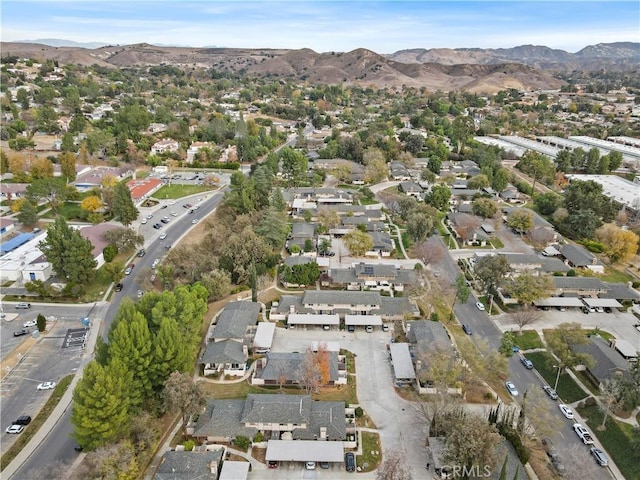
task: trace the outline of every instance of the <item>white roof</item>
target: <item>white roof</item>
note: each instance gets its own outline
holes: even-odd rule
[[[256,331],[253,342],[253,348],[270,348],[272,344],[275,331],[275,323],[267,322],[259,322]]]
[[[614,348],[625,358],[631,358],[638,357],[639,353],[638,348],[634,347],[629,341],[622,339],[616,339],[614,344]]]
[[[593,181],[599,184],[603,187],[603,194],[613,200],[630,208],[637,208],[636,202],[640,201],[640,185],[615,175],[598,175],[576,174],[570,174],[566,177],[570,179],[575,179],[583,181]]]
[[[390,351],[392,359],[394,374],[396,380],[409,379],[415,379],[416,377],[409,350],[409,343],[390,343]]]
[[[290,324],[322,325],[339,325],[340,319],[338,314],[289,314],[287,321],[289,325]]]
[[[561,307],[583,307],[584,305],[580,299],[576,297],[549,297],[549,298],[538,300],[534,302],[535,307],[536,306]]]
[[[234,461],[225,460],[223,463],[221,472],[220,473],[219,480],[246,480],[248,477],[250,462]]]
[[[344,451],[342,442],[335,441],[295,440],[268,440],[265,458],[268,461],[295,461],[304,462],[308,461],[323,462],[344,462]]]
[[[615,299],[604,298],[583,298],[583,302],[590,307],[605,307],[620,308],[624,307]]]
[[[345,325],[349,325],[368,326],[368,325],[375,326],[382,326],[382,321],[381,316],[377,315],[355,315],[345,314]]]
[[[339,342],[335,341],[312,341],[311,344],[312,351],[316,352],[318,350],[318,346],[320,345],[324,345],[325,346],[327,351],[330,352],[338,352],[340,351]]]
[[[549,256],[556,256],[560,255],[561,252],[553,246],[548,246],[542,251],[544,252]]]

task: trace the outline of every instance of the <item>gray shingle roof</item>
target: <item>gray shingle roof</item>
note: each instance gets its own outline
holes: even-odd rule
[[[305,290],[303,298],[303,304],[306,305],[338,304],[367,305],[380,305],[381,301],[381,295],[377,292],[361,292],[337,291]]]
[[[386,316],[393,316],[404,315],[405,313],[414,315],[419,314],[419,310],[416,305],[409,301],[408,297],[393,297],[381,296],[381,306],[379,312],[383,317]],[[377,312],[371,312],[374,313],[379,313]]]
[[[241,422],[246,423],[305,424],[309,421],[312,400],[310,396],[304,395],[268,394],[248,394],[241,417]]]
[[[291,353],[271,352],[266,355],[266,365],[260,372],[256,371],[256,377],[268,381],[278,381],[283,376],[289,381],[300,382],[302,376],[301,369],[304,365],[306,353],[295,352]],[[337,381],[339,376],[338,367],[338,352],[329,352],[329,375],[330,381]]]
[[[220,449],[211,451],[169,451],[165,452],[154,476],[154,480],[216,480],[218,475],[217,470],[211,473],[211,463],[216,461],[219,466],[222,461],[222,455],[224,451],[221,447]]]
[[[589,372],[600,382],[611,377],[617,372],[626,372],[629,368],[629,364],[618,352],[611,348],[602,337],[596,335],[589,338],[589,342],[583,345],[576,345],[572,348],[576,351],[589,354],[593,357],[595,364],[593,368],[589,368]]]
[[[199,416],[194,429],[193,437],[225,437],[234,438],[239,435],[243,435],[248,437],[252,437],[257,433],[257,429],[252,427],[245,427],[241,420],[242,413],[245,406],[245,399],[226,400],[208,400],[205,412]]]
[[[242,343],[230,339],[217,342],[209,342],[201,356],[200,363],[211,363],[215,364],[232,363],[246,363],[247,357],[243,351],[243,347]]]
[[[417,320],[409,323],[410,329],[407,335],[407,339],[412,343],[428,345],[435,345],[440,349],[453,351],[451,341],[445,329],[441,323],[428,320]]]
[[[315,225],[310,223],[304,222],[296,222],[292,224],[291,238],[313,238],[315,234]]]
[[[212,333],[212,337],[219,339],[229,338],[242,339],[244,336],[248,327],[257,324],[257,319],[260,309],[260,303],[244,301],[238,301],[227,304],[219,316],[215,327]]]
[[[342,441],[346,438],[345,404],[342,402],[315,401],[311,403],[311,408],[308,425],[306,429],[299,428],[293,430],[292,435],[295,440],[304,440],[321,439],[320,433],[321,427],[326,427],[326,434],[328,440]]]
[[[603,282],[597,278],[589,277],[553,277],[553,283],[556,288],[590,290],[606,290],[607,288]]]
[[[566,244],[561,247],[560,251],[563,257],[564,257],[572,264],[577,267],[600,264],[596,257],[585,249],[579,246],[571,244]]]

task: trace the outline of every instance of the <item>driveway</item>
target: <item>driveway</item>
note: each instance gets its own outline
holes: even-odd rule
[[[425,478],[425,466],[428,460],[425,444],[427,426],[421,421],[417,421],[410,402],[405,401],[395,393],[393,377],[387,346],[391,338],[388,332],[377,331],[370,333],[359,331],[352,333],[344,331],[300,330],[289,330],[277,328],[271,351],[278,352],[303,352],[314,341],[338,341],[341,347],[356,354],[356,370],[358,399],[361,406],[377,426],[381,439],[383,451],[399,450],[404,452],[414,478]]]

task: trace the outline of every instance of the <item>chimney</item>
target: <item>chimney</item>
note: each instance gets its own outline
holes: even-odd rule
[[[244,357],[248,357],[248,349],[247,345],[243,345],[242,348],[243,354],[246,356]]]
[[[327,440],[327,428],[325,427],[320,427],[320,439],[325,440]]]
[[[215,478],[217,478],[218,468],[218,462],[214,460],[210,462],[210,472],[216,476]]]
[[[290,314],[294,314],[295,312],[295,305],[293,304],[291,304],[289,308],[289,312]]]

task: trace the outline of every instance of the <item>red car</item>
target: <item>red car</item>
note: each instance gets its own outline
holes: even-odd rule
[[[274,469],[278,467],[278,462],[276,461],[269,461],[268,464],[268,468],[270,469]]]

